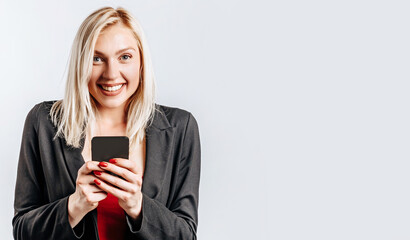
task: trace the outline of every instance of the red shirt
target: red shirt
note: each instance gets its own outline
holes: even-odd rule
[[[104,240],[122,240],[125,238],[125,234],[127,226],[124,210],[120,207],[118,203],[118,199],[114,196],[108,193],[107,197],[103,200],[99,202],[97,209],[97,221],[98,227],[99,239]]]

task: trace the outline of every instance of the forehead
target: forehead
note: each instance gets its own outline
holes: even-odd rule
[[[98,37],[97,41],[95,46],[96,50],[102,50],[107,51],[114,50],[127,47],[133,47],[136,49],[138,45],[137,39],[135,37],[132,30],[122,24],[117,24],[110,26],[103,30]]]

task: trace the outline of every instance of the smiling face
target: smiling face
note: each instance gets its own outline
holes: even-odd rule
[[[136,91],[139,85],[140,65],[140,59],[138,43],[131,30],[122,24],[116,24],[104,30],[98,37],[95,47],[92,72],[88,87],[90,94],[95,98],[98,109],[103,109],[124,108],[128,100]]]

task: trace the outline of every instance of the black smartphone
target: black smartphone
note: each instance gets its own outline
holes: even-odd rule
[[[125,136],[98,136],[92,138],[91,143],[92,161],[108,161],[113,158],[120,158],[129,159],[129,138]],[[115,176],[119,176],[112,173],[110,173]]]
[[[129,138],[125,136],[97,136],[92,138],[91,144],[92,158],[93,161],[108,161],[112,158],[122,158],[129,159]]]

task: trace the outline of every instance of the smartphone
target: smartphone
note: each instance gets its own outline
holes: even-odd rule
[[[122,158],[129,159],[129,138],[125,136],[98,136],[92,138],[91,144],[92,158],[93,161],[108,161],[112,158]]]
[[[92,138],[91,143],[92,161],[108,161],[113,158],[120,158],[129,159],[129,138],[125,136],[98,136]],[[111,173],[112,175],[117,176],[116,174]]]

